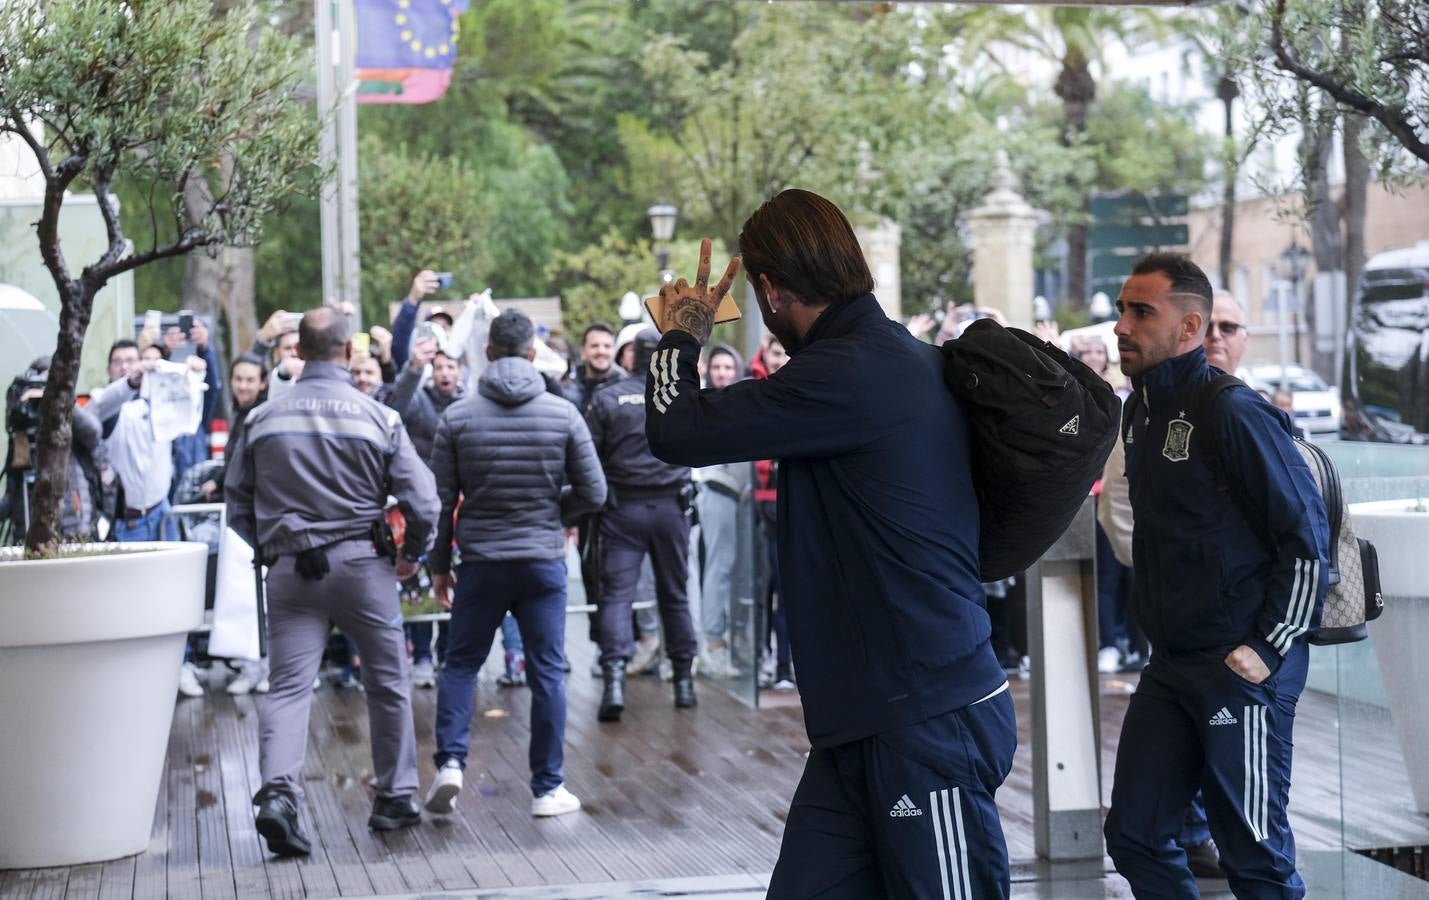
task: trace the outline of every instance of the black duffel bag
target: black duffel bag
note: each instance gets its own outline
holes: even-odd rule
[[[972,471],[980,512],[980,577],[985,583],[1009,577],[1027,569],[1063,534],[1100,475],[1119,431],[1121,400],[1101,376],[1057,347],[1020,329],[1003,327],[991,318],[971,322],[961,337],[943,344],[945,384],[962,403],[969,425]]]

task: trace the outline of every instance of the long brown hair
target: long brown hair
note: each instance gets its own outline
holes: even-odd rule
[[[743,265],[752,281],[765,274],[772,283],[793,293],[803,302],[817,305],[842,302],[873,290],[873,278],[849,221],[833,203],[812,192],[790,188],[766,201],[744,222],[738,241]]]

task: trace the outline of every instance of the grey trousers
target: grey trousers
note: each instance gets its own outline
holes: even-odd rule
[[[706,488],[699,494],[700,529],[705,553],[703,579],[701,594],[701,625],[706,641],[729,640],[731,602],[733,598],[733,580],[738,548],[738,520],[739,500],[710,488]]]
[[[301,771],[305,754],[313,685],[333,623],[355,644],[362,660],[362,676],[368,708],[372,758],[379,797],[404,797],[419,790],[403,622],[392,563],[374,554],[370,542],[347,541],[327,549],[330,571],[321,581],[306,581],[294,571],[294,556],[283,556],[269,569],[267,580],[269,618],[270,692],[259,701],[260,772],[264,783],[279,785],[301,797]]]

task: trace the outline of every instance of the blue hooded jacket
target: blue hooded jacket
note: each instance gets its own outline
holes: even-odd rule
[[[781,370],[767,379],[740,381],[726,388],[701,390],[697,369],[700,346],[689,334],[672,330],[659,342],[646,384],[647,434],[653,454],[669,463],[698,466],[771,458],[779,459],[777,540],[781,581],[809,737],[815,747],[834,746],[916,723],[983,699],[1007,680],[989,644],[990,627],[978,578],[978,509],[970,472],[967,424],[957,400],[943,387],[941,355],[884,314],[872,293],[830,306],[814,324]]]
[[[1197,654],[1225,654],[1240,644],[1252,647],[1274,674],[1288,650],[1318,625],[1328,584],[1328,521],[1325,505],[1311,473],[1292,440],[1288,417],[1248,387],[1235,386],[1220,394],[1207,414],[1215,416],[1214,426],[1195,421],[1201,391],[1222,372],[1209,365],[1201,347],[1161,363],[1132,381],[1138,396],[1126,440],[1126,470],[1134,515],[1133,554],[1137,619],[1156,652],[1170,659]],[[1218,436],[1221,447],[1209,446],[1211,433]]]

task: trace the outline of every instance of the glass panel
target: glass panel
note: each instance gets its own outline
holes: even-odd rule
[[[1404,848],[1429,846],[1429,657],[1429,506],[1429,447],[1350,442],[1323,443],[1339,470],[1358,536],[1377,546],[1385,607],[1381,617],[1369,625],[1369,640],[1340,646],[1313,648],[1310,690],[1333,693],[1339,718],[1340,792],[1345,896],[1429,896],[1429,885],[1393,872],[1388,866],[1366,865],[1365,853],[1372,850],[1376,859],[1395,862],[1406,858]],[[1297,750],[1321,736],[1296,731]]]
[[[725,691],[747,705],[756,706],[761,624],[758,595],[762,572],[758,555],[753,491],[756,475],[754,464],[732,464],[696,470],[700,488],[697,500],[698,524],[692,533],[691,558],[691,597],[698,596],[698,604],[692,604],[701,651],[699,670],[701,683]]]

